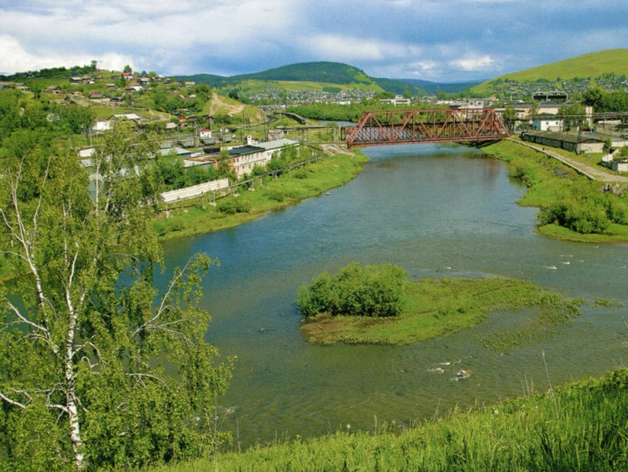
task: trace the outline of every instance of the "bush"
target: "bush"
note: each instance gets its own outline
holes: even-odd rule
[[[218,205],[218,209],[220,212],[228,214],[245,213],[249,211],[251,207],[250,203],[242,200],[230,198],[225,200]]]
[[[398,316],[402,313],[404,298],[404,285],[407,274],[402,268],[388,264],[381,266],[362,266],[357,263],[352,263],[340,270],[340,273],[332,277],[326,272],[322,274],[308,286],[302,286],[299,290],[299,297],[297,304],[300,311],[306,318],[322,313],[326,313],[332,316],[345,315],[353,316],[384,317]]]
[[[539,218],[540,224],[556,224],[570,229],[581,234],[602,233],[607,230],[611,222],[608,217],[604,207],[592,205],[587,205],[580,202],[568,202],[555,204],[543,209]]]

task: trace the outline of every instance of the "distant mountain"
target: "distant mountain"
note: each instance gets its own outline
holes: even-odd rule
[[[408,90],[413,94],[421,93],[422,89],[411,83],[394,79],[378,79],[369,77],[364,71],[346,64],[334,62],[308,62],[288,65],[268,70],[262,72],[225,77],[207,74],[174,77],[178,80],[192,80],[198,83],[207,83],[217,88],[234,87],[247,81],[278,82],[304,82],[326,84],[341,85],[345,86],[354,84],[361,87],[380,88],[385,91],[401,94]]]
[[[240,80],[258,80],[291,81],[317,82],[342,85],[355,83],[369,85],[374,81],[361,70],[345,64],[333,62],[311,62],[288,65],[258,73],[235,76]]]
[[[483,82],[481,81],[453,83],[440,83],[416,79],[399,79],[404,82],[409,83],[422,88],[428,94],[434,95],[440,92],[453,93],[457,93],[468,90],[473,87]]]

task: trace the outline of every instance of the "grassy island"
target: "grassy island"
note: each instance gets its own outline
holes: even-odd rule
[[[351,264],[332,277],[324,273],[310,285],[301,288],[298,305],[305,317],[301,331],[310,342],[329,344],[340,342],[351,344],[385,344],[400,345],[423,341],[475,326],[484,321],[493,313],[526,310],[524,320],[504,332],[493,333],[480,341],[487,347],[506,350],[541,339],[556,332],[571,319],[579,315],[579,307],[584,301],[580,299],[569,299],[526,281],[493,277],[481,279],[427,279],[415,281],[403,280],[402,293],[395,292],[399,274],[392,275],[389,265],[383,269],[366,266],[363,271],[383,275],[379,280],[358,275],[349,281],[353,274],[360,272],[357,264]],[[388,308],[383,316],[365,314],[362,304],[368,306],[374,303],[394,304],[397,310],[393,315]],[[331,300],[331,304],[325,303],[325,299]]]

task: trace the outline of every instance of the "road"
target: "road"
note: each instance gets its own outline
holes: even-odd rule
[[[513,142],[536,150],[560,161],[585,176],[592,180],[610,183],[628,183],[628,177],[618,175],[609,173],[603,170],[564,156],[558,153],[540,146],[538,146],[512,139],[509,140]]]

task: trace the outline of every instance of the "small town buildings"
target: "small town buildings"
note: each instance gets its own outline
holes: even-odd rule
[[[579,154],[582,153],[604,153],[604,142],[598,139],[590,137],[571,134],[546,131],[530,131],[521,134],[522,140],[545,146],[563,149]]]
[[[101,133],[105,131],[108,131],[112,129],[112,122],[110,121],[96,121],[96,122],[92,127],[92,131],[96,132],[97,133]]]
[[[387,99],[383,99],[379,100],[381,104],[382,103],[386,103],[391,104],[395,106],[402,105],[411,105],[411,99],[409,98],[405,98],[401,96],[398,95],[394,97],[396,98]]]
[[[288,139],[279,139],[271,141],[252,143],[252,141],[245,145],[231,148],[227,150],[230,158],[230,166],[233,170],[238,178],[251,173],[255,166],[263,167],[270,163],[273,155],[287,147],[297,147],[299,142]],[[194,162],[186,165],[211,165],[218,167],[221,157],[217,154],[189,159],[187,160]]]
[[[628,172],[628,159],[623,158],[625,159],[619,159],[610,161],[610,166],[609,166],[612,170],[620,172]]]
[[[212,130],[204,128],[202,128],[198,130],[199,135],[199,139],[204,140],[208,140],[212,139]]]
[[[140,116],[134,113],[126,113],[122,114],[116,114],[111,118],[118,119],[126,119],[134,122],[138,122],[142,119],[141,118]]]
[[[257,143],[253,145],[249,144],[228,150],[232,161],[232,167],[238,177],[251,173],[255,166],[265,166],[270,162],[272,157],[275,152],[279,152],[286,147],[292,146],[297,147],[299,142],[287,139],[281,139],[277,140]]]

